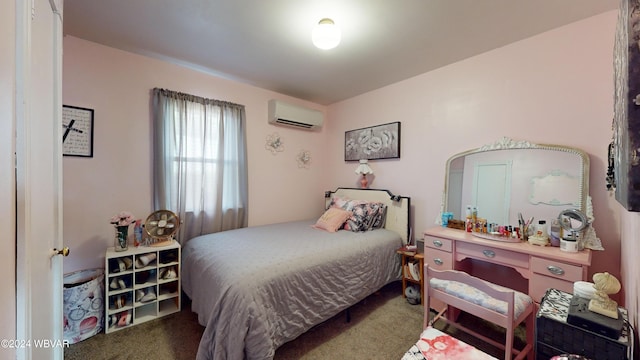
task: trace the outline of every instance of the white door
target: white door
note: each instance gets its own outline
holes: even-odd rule
[[[0,246],[4,249],[0,253],[0,281],[0,317],[2,321],[0,328],[0,339],[14,339],[16,335],[15,318],[16,303],[15,298],[15,248],[16,244],[15,229],[15,157],[15,58],[15,1],[7,1],[0,5],[0,55],[0,215],[0,227],[4,232],[4,236],[0,238]],[[0,358],[15,359],[15,351],[11,349],[0,348]]]
[[[53,249],[62,249],[62,121],[61,117],[62,21],[62,0],[57,0],[16,1],[16,217],[17,221],[16,262],[16,337],[19,341],[16,350],[18,359],[63,359],[62,294],[62,256],[55,256]]]

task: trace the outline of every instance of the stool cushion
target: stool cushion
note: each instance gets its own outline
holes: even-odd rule
[[[449,294],[505,315],[507,315],[507,302],[493,298],[484,292],[464,283],[453,281],[444,280],[433,278],[430,281],[431,287],[445,292]],[[490,286],[495,289],[503,291],[514,291],[514,318],[518,318],[533,301],[531,297],[523,293],[485,281]]]

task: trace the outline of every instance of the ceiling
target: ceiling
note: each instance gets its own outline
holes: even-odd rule
[[[432,70],[581,19],[618,8],[619,0],[314,0],[64,0],[64,34],[77,37],[112,47],[169,61],[222,77],[242,82],[320,104],[328,105]],[[323,17],[332,18],[342,31],[342,43],[332,50],[318,50],[311,43],[311,29]]]

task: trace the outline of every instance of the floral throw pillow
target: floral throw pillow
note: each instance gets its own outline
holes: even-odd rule
[[[376,229],[383,228],[385,224],[387,205],[380,203],[372,203],[373,214],[370,216],[369,229]]]
[[[345,222],[344,229],[356,232],[361,232],[381,228],[384,224],[386,210],[386,206],[384,204],[377,202],[366,202],[353,205],[351,209],[352,216]]]
[[[333,196],[329,206],[329,207],[333,207],[343,209],[349,211],[351,211],[351,207],[355,204],[355,202],[346,198],[334,197]]]
[[[344,224],[343,228],[350,231],[359,232],[382,228],[385,224],[386,214],[386,205],[380,202],[370,202],[362,200],[352,200],[345,198],[333,197],[330,203],[330,208],[339,208],[351,212],[351,216],[349,218]]]
[[[334,207],[330,207],[317,221],[313,226],[315,228],[325,230],[329,232],[335,232],[341,228],[345,222],[352,214],[351,212],[346,210]]]

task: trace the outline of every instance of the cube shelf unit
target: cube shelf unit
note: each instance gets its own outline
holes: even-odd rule
[[[116,252],[113,247],[107,249],[105,259],[106,276],[105,281],[105,332],[109,333],[133,326],[180,311],[181,307],[181,271],[180,266],[181,248],[179,243],[174,242],[170,245],[159,247],[130,247],[127,251]],[[136,299],[136,293],[148,295],[151,291],[156,295]],[[175,270],[175,276],[164,276],[171,269]],[[145,265],[141,260],[155,257]],[[121,270],[123,263],[125,268]]]

